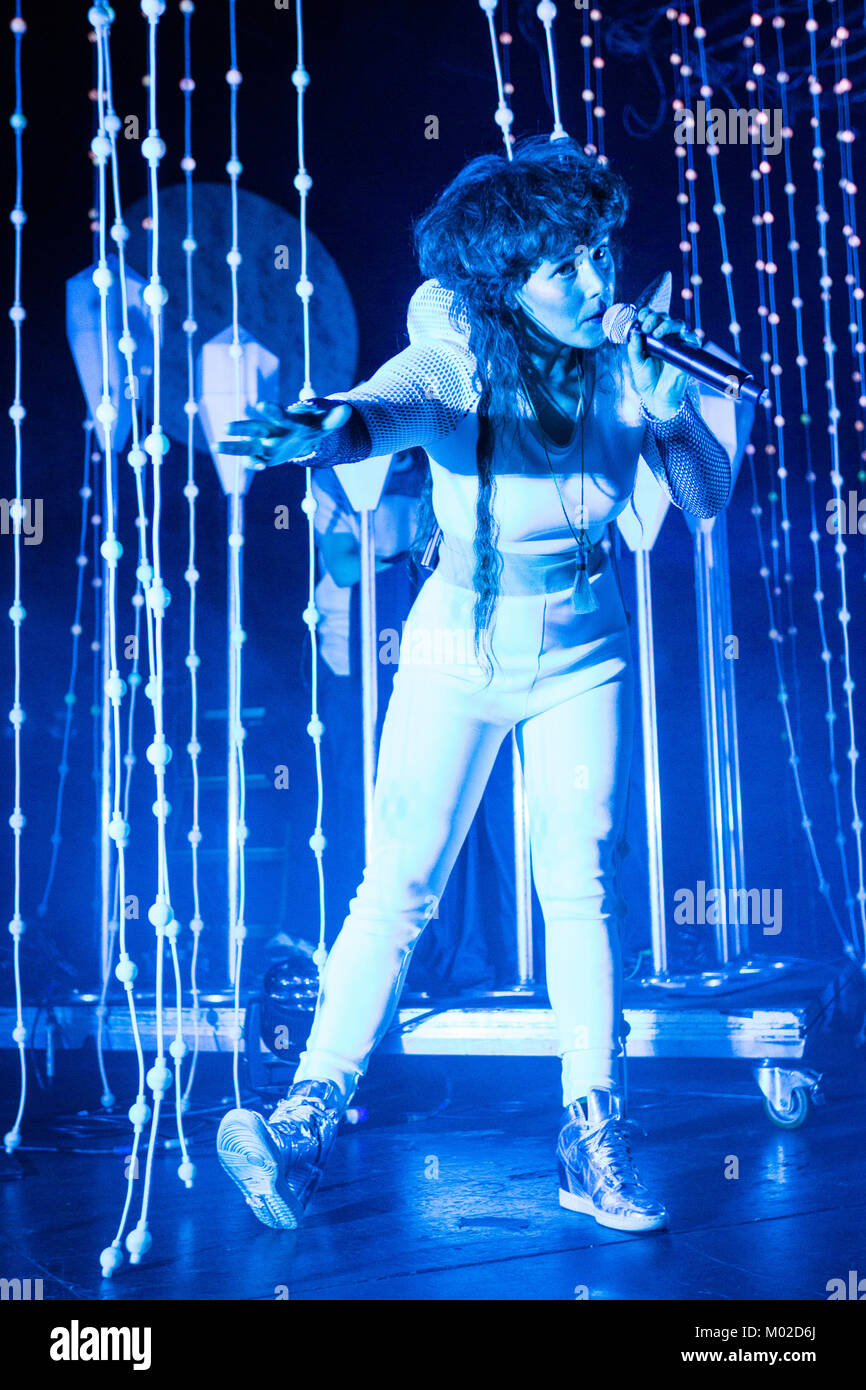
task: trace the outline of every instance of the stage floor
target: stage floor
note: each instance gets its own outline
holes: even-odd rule
[[[547,1059],[376,1057],[360,1100],[371,1112],[366,1123],[342,1129],[325,1178],[300,1233],[275,1233],[257,1223],[217,1163],[213,1140],[231,1075],[228,1057],[204,1057],[193,1109],[216,1108],[188,1119],[197,1179],[190,1192],[176,1179],[177,1150],[163,1152],[155,1162],[151,1252],[138,1268],[125,1263],[110,1282],[101,1279],[97,1255],[114,1235],[125,1192],[122,1153],[42,1151],[52,1146],[103,1151],[129,1142],[122,1128],[91,1137],[92,1124],[77,1113],[99,1096],[93,1056],[60,1054],[53,1100],[36,1087],[22,1147],[12,1159],[0,1153],[0,1278],[42,1280],[43,1299],[330,1300],[826,1300],[828,1281],[866,1273],[866,1198],[862,1178],[866,1058],[849,1050],[825,1075],[826,1101],[799,1130],[780,1131],[764,1115],[760,1096],[742,1064],[651,1059],[632,1064],[631,1113],[647,1133],[634,1141],[641,1174],[670,1209],[671,1230],[637,1237],[613,1232],[559,1207],[553,1150],[558,1126],[557,1062]],[[111,1076],[119,1097],[132,1094],[123,1084],[129,1059],[112,1057]],[[3,1095],[13,1094],[14,1056],[4,1054]],[[142,1193],[137,1181],[133,1214]]]

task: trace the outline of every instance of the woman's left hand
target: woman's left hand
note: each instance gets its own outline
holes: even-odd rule
[[[666,419],[675,415],[682,405],[688,380],[687,374],[660,359],[649,355],[643,338],[651,336],[659,339],[669,335],[680,335],[689,345],[700,346],[700,339],[684,322],[645,307],[639,310],[635,329],[628,339],[627,350],[635,385],[648,412],[657,418]]]

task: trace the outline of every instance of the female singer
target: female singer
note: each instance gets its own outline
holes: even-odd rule
[[[529,809],[532,873],[545,920],[547,984],[558,1031],[564,1113],[557,1148],[560,1203],[612,1228],[644,1232],[666,1224],[666,1213],[635,1172],[625,1125],[618,848],[623,832],[632,735],[633,675],[628,626],[611,546],[601,542],[632,494],[642,453],[675,504],[699,517],[714,517],[727,502],[731,482],[728,455],[703,422],[686,375],[648,354],[644,335],[689,334],[685,325],[644,305],[626,350],[606,343],[601,318],[615,298],[615,238],[626,218],[627,192],[621,178],[570,140],[533,137],[515,146],[512,162],[497,154],[474,159],[448,185],[415,227],[423,283],[409,302],[409,344],[360,387],[285,408],[261,404],[254,419],[233,424],[225,450],[264,464],[331,466],[421,445],[429,456],[439,561],[410,610],[381,739],[374,800],[372,845],[361,883],[325,965],[314,1023],[291,1088],[269,1119],[243,1109],[228,1112],[219,1130],[218,1156],[260,1221],[274,1228],[295,1228],[319,1180],[343,1113],[396,1009],[413,948],[432,914],[470,825],[501,742],[516,728]]]

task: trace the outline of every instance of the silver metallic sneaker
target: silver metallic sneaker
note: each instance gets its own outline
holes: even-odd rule
[[[585,1106],[576,1100],[565,1110],[557,1147],[561,1205],[569,1210],[591,1215],[599,1225],[625,1231],[645,1231],[657,1229],[668,1224],[665,1208],[651,1197],[637,1175],[630,1149],[627,1123],[623,1116],[623,1096],[619,1090],[593,1089],[588,1093]]]
[[[243,1193],[256,1218],[273,1229],[291,1230],[299,1225],[305,1209],[320,1180],[345,1108],[339,1088],[331,1082],[310,1080],[293,1084],[287,1097],[277,1105],[267,1121],[260,1113],[244,1109],[232,1109],[223,1117],[217,1136],[217,1153],[222,1166]]]

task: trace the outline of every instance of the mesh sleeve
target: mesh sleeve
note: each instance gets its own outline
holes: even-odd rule
[[[380,367],[370,380],[350,391],[333,394],[329,399],[348,402],[361,418],[368,434],[373,456],[382,456],[414,447],[426,448],[456,429],[479,396],[472,386],[473,361],[468,353],[448,344],[427,340],[412,345]]]
[[[415,447],[427,448],[455,430],[477,403],[480,391],[476,383],[475,360],[468,347],[470,325],[465,312],[457,309],[454,294],[431,279],[417,289],[408,307],[407,326],[411,345],[384,363],[369,380],[350,390],[329,394],[325,403],[347,402],[352,408],[352,417],[343,427],[330,433],[307,459],[320,466],[351,462],[391,454]]]
[[[700,414],[697,383],[689,381],[681,410],[668,421],[657,420],[641,404],[641,412],[646,424],[641,451],[648,464],[677,507],[699,518],[708,519],[720,513],[728,502],[731,488],[731,469],[727,452],[710,430]]]

